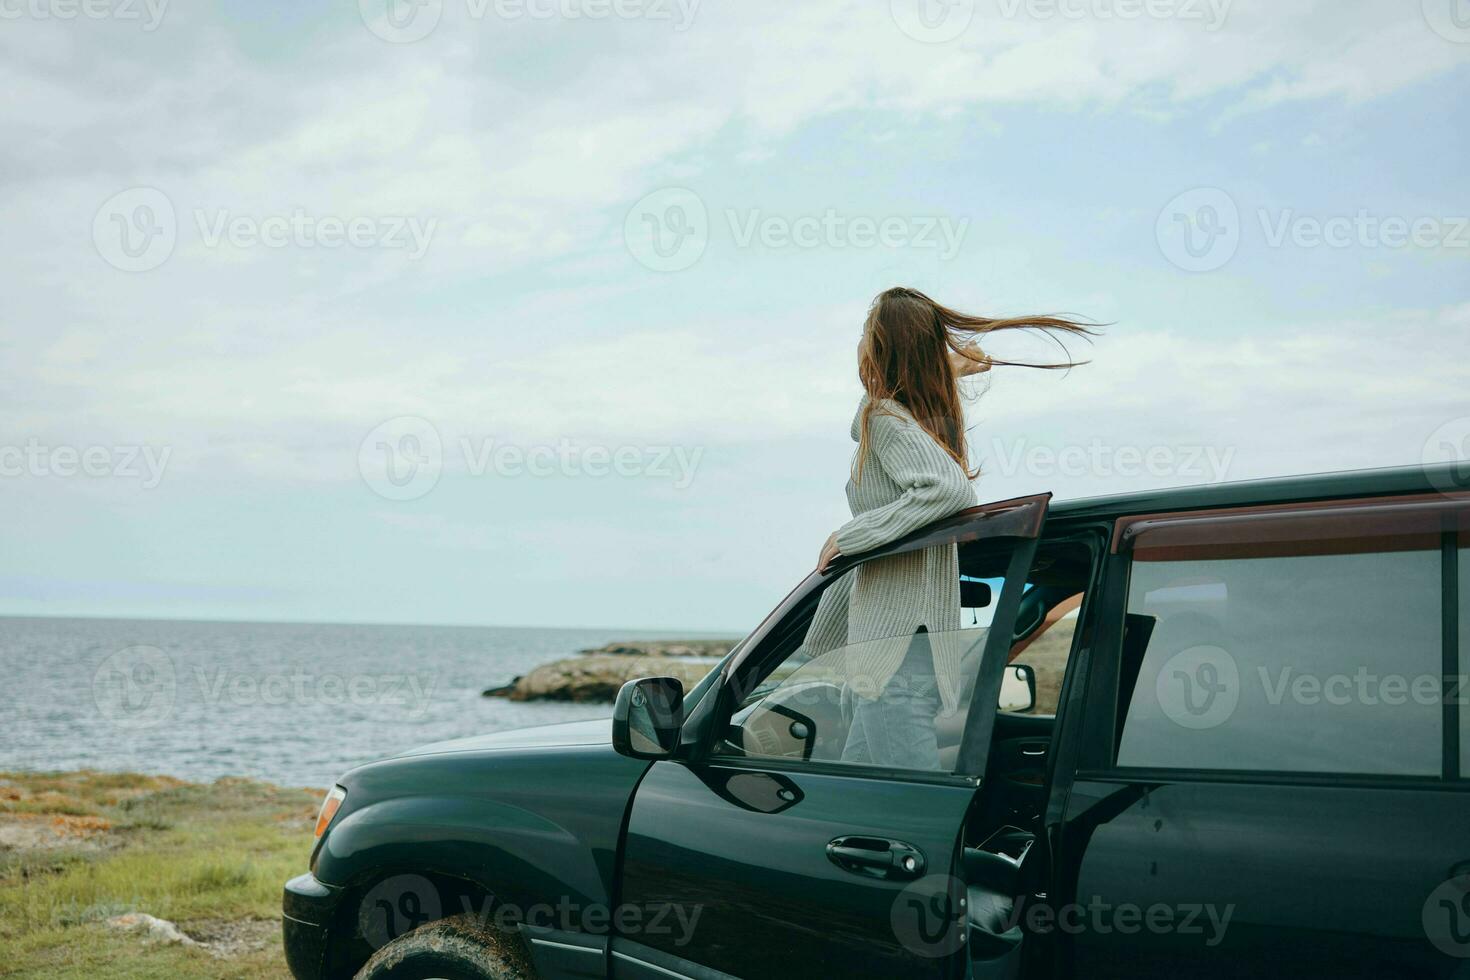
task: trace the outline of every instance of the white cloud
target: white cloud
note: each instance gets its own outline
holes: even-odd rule
[[[515,354],[503,354],[493,333],[450,350],[355,324],[287,331],[276,343],[223,358],[202,350],[138,349],[128,336],[67,332],[39,351],[36,375],[54,391],[72,392],[74,403],[47,420],[55,428],[132,441],[161,437],[178,447],[171,467],[268,480],[354,480],[343,455],[382,420],[404,414],[429,418],[447,442],[463,437],[535,445],[567,439],[594,444],[734,444],[786,439],[844,439],[857,393],[852,349],[857,330],[856,309],[792,311],[789,329],[777,322],[752,343],[730,344],[739,322],[633,331],[594,341],[570,340]],[[1065,446],[1103,438],[1144,445],[1187,442],[1234,447],[1245,463],[1278,472],[1417,461],[1424,437],[1441,423],[1465,413],[1463,351],[1470,346],[1470,305],[1435,311],[1407,311],[1382,322],[1303,323],[1271,335],[1205,338],[1172,329],[1121,324],[1109,328],[1091,349],[1074,345],[1073,354],[1092,361],[1065,374],[1011,369],[997,371],[969,412],[975,446],[1024,435]],[[0,414],[12,432],[37,421],[29,410]],[[1012,346],[1011,354],[1050,358],[1054,350]]]

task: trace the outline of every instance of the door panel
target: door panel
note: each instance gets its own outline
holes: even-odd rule
[[[1067,820],[1068,850],[1082,853],[1081,867],[1065,901],[1080,910],[1086,927],[1072,934],[1069,976],[1095,978],[1152,976],[1393,978],[1457,976],[1462,963],[1435,948],[1425,933],[1426,906],[1460,863],[1470,857],[1470,797],[1460,791],[1185,782],[1125,782],[1093,779],[1073,784]],[[1129,910],[1164,906],[1152,928]]]
[[[669,906],[697,924],[685,933],[629,936],[634,942],[695,964],[743,977],[942,977],[944,972],[948,950],[935,937],[944,922],[905,901],[918,892],[917,877],[949,874],[958,849],[958,836],[975,790],[970,786],[722,765],[690,766],[680,762],[656,762],[640,786],[629,823],[623,874],[625,899],[647,908],[646,922],[658,906]],[[828,844],[841,836],[903,841],[917,849],[924,861],[916,876],[884,880],[843,869],[827,855]],[[639,976],[625,957],[615,957],[614,976]],[[636,948],[614,940],[614,949],[637,954]]]

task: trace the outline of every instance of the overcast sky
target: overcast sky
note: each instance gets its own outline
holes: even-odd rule
[[[1469,17],[1450,0],[1149,0],[879,0],[809,3],[714,0],[241,0],[0,0],[0,193],[5,264],[0,269],[0,614],[748,629],[802,576],[842,519],[859,324],[875,292],[902,283],[978,313],[1070,311],[1112,324],[1070,375],[999,371],[968,411],[982,500],[1052,489],[1059,497],[1306,471],[1421,463],[1470,448]]]

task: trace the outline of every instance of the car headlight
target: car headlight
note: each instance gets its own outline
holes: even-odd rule
[[[333,787],[328,793],[321,806],[315,827],[314,838],[320,839],[334,819],[346,795],[346,790],[339,785]]]

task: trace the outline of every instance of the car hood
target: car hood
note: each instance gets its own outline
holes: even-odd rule
[[[611,718],[603,718],[537,726],[431,743],[403,752],[400,757],[456,752],[567,746],[586,746],[611,743]]]

